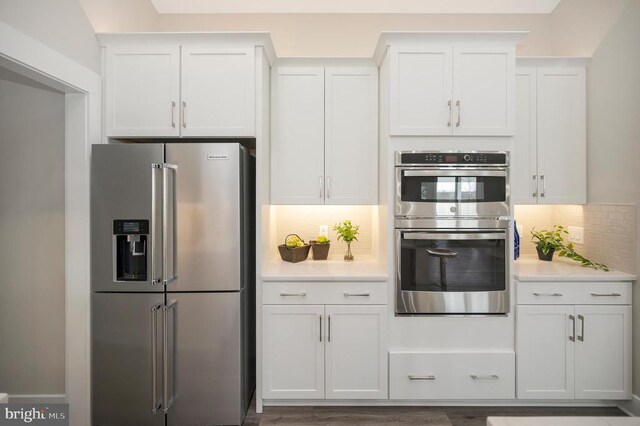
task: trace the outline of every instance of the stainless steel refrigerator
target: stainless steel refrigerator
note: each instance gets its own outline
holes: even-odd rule
[[[92,151],[91,214],[91,259],[92,425],[174,426],[237,425],[242,424],[255,384],[255,160],[239,143],[141,143],[94,145]]]

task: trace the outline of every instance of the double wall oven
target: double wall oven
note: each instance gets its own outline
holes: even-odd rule
[[[395,238],[396,254],[396,315],[403,315],[488,315],[509,313],[510,218],[508,153],[504,152],[426,152],[396,152]]]

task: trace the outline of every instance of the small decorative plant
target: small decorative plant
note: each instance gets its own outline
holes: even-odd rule
[[[330,241],[327,236],[323,235],[319,235],[315,240],[310,241],[312,249],[312,256],[313,260],[327,260],[330,246]]]
[[[358,241],[357,236],[359,233],[359,225],[353,225],[349,219],[344,221],[336,224],[333,229],[336,231],[338,240],[347,243],[347,252],[344,257],[344,261],[353,261],[354,259],[350,246],[353,241]]]
[[[538,256],[540,260],[551,261],[556,250],[559,256],[571,259],[580,263],[584,267],[590,267],[594,269],[599,269],[605,271],[610,271],[607,265],[593,262],[576,252],[573,243],[570,242],[566,244],[562,235],[568,235],[568,231],[561,225],[554,225],[553,230],[546,230],[536,231],[533,227],[531,231],[532,239],[536,244],[536,248],[538,252]]]

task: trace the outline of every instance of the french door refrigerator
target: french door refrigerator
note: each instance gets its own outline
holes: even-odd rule
[[[91,257],[92,425],[174,426],[239,425],[243,421],[255,384],[255,159],[238,143],[141,143],[94,145],[92,152],[91,213]]]

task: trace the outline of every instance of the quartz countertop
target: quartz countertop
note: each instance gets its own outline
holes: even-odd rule
[[[340,257],[322,261],[313,261],[310,256],[306,261],[295,263],[286,262],[276,258],[262,265],[262,281],[387,281],[388,275],[386,267],[373,257],[357,256],[354,261],[346,262]]]
[[[522,257],[514,262],[514,277],[519,281],[634,281],[637,277],[635,275],[613,270],[607,272],[586,267],[582,267],[579,263],[570,260],[554,258],[552,262],[546,261],[541,261],[534,257]]]

